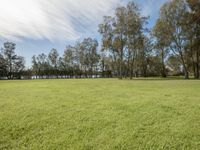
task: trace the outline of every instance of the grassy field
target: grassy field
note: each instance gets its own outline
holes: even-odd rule
[[[200,149],[200,81],[194,80],[134,80],[100,79],[78,79],[76,80],[43,80],[21,81],[0,81],[0,149],[35,149],[39,150],[44,149],[72,149],[76,150],[81,149],[85,150],[96,149],[102,150],[123,149],[131,149],[129,150],[142,149],[152,150],[161,149],[182,149],[194,150]]]

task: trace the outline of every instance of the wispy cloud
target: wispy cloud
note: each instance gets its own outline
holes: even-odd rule
[[[38,40],[43,39],[47,39],[51,41],[58,40],[75,40],[82,36],[83,32],[87,32],[90,27],[92,31],[96,27],[101,20],[104,15],[112,13],[114,9],[120,2],[120,0],[0,0],[0,39],[18,40],[27,39],[25,38]]]
[[[23,41],[27,39],[39,40],[60,41],[72,41],[76,40],[85,36],[92,35],[96,36],[97,32],[97,25],[101,22],[104,15],[112,15],[116,7],[120,4],[124,4],[128,2],[128,0],[0,0],[0,39],[9,40],[19,41]],[[152,16],[158,12],[161,5],[168,0],[135,0],[136,4],[137,2],[142,11],[142,15],[147,16]]]

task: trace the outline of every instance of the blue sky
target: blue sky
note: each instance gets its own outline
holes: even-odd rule
[[[26,65],[30,67],[31,65],[31,58],[34,54],[45,53],[47,54],[52,48],[56,48],[61,56],[67,44],[73,44],[77,41],[79,41],[86,37],[96,38],[100,40],[100,36],[98,32],[98,24],[101,23],[102,19],[104,15],[112,15],[116,7],[120,5],[125,5],[129,0],[0,0],[0,46],[2,47],[3,43],[7,41],[11,41],[17,43],[17,54],[24,56],[26,59]],[[133,1],[141,8],[141,14],[145,16],[150,16],[149,23],[148,27],[151,28],[154,24],[159,14],[159,10],[163,3],[164,3],[170,0],[137,0]]]

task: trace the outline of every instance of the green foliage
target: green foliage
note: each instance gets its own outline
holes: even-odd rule
[[[114,149],[186,149],[190,150],[195,149],[199,149],[200,143],[200,116],[200,103],[199,99],[200,95],[200,81],[196,80],[187,80],[189,81],[170,79],[172,80],[153,79],[135,80],[100,79],[98,80],[89,79],[77,80],[43,80],[21,81],[0,81],[0,149],[13,149],[17,150],[30,149],[100,149],[107,149],[111,150]]]
[[[16,79],[20,78],[25,67],[25,61],[24,57],[20,56],[19,56],[15,54],[16,44],[11,42],[5,42],[2,49],[1,50],[3,51],[0,51],[0,77],[7,77],[9,79],[18,78]]]

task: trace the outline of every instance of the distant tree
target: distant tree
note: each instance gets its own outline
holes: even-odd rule
[[[65,69],[68,75],[72,76],[71,77],[75,75],[75,55],[76,51],[75,47],[68,45],[70,46],[67,46],[64,52],[63,58]]]
[[[152,56],[148,57],[148,74],[151,76],[160,76],[160,72],[162,65],[160,61],[160,56],[156,55],[157,56],[150,55]]]
[[[39,69],[39,77],[40,75],[43,79],[45,75],[46,77],[48,75],[50,70],[49,69],[49,65],[47,57],[47,55],[43,53],[41,54],[39,54],[37,58],[38,65]]]
[[[25,61],[24,57],[20,56],[18,56],[15,61],[13,69],[14,73],[16,78],[21,79],[22,74],[23,76],[23,72],[25,69],[25,64],[24,66],[25,62]]]
[[[86,78],[89,73],[90,77],[93,75],[94,75],[95,68],[96,68],[99,61],[99,57],[100,57],[97,51],[98,43],[96,39],[89,38],[85,38],[80,44],[79,42],[79,56],[80,56],[79,58],[80,62],[84,68],[86,74]]]
[[[58,66],[59,76],[60,74],[62,78],[66,78],[67,73],[67,69],[65,65],[65,63],[63,57],[59,57],[58,62]]]
[[[144,77],[148,77],[150,70],[148,70],[149,65],[150,61],[149,61],[151,57],[153,52],[153,48],[152,37],[150,37],[143,35],[142,39],[141,37],[141,42],[143,42],[139,45],[141,45],[139,48],[140,52],[139,50],[139,56],[137,60],[139,62],[139,66],[141,71],[140,71],[142,76]]]
[[[4,55],[6,64],[7,68],[6,66],[8,74],[8,78],[11,79],[13,78],[13,68],[14,62],[17,58],[17,55],[15,53],[15,48],[16,44],[11,42],[8,42],[4,43],[4,49],[3,47]]]
[[[59,55],[56,49],[52,49],[49,54],[48,56],[48,60],[49,60],[51,67],[52,65],[54,75],[56,75],[58,79],[58,67]]]
[[[182,73],[181,64],[178,58],[177,57],[179,56],[173,55],[172,55],[168,57],[167,61],[166,65],[167,63],[168,68],[172,74],[173,75],[181,75]]]
[[[15,53],[16,44],[11,42],[5,42],[4,44],[3,51],[3,55],[5,63],[7,75],[8,79],[13,79],[15,75],[19,78],[21,75],[21,73],[25,67],[25,65],[24,67],[25,62],[24,58],[20,56],[17,56]]]
[[[7,72],[6,69],[6,62],[2,54],[0,52],[0,78],[3,77],[5,77]]]
[[[38,60],[36,56],[34,55],[32,58],[32,71],[33,73],[36,77],[37,80],[38,76],[38,75],[40,71],[39,64],[37,60]]]

